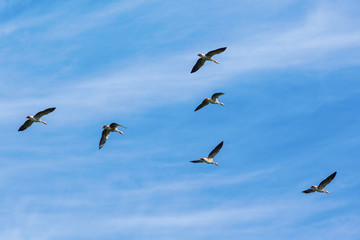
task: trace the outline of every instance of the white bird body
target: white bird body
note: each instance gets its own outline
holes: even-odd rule
[[[215,162],[214,162],[213,158],[203,158],[203,157],[199,159],[208,164],[214,164],[218,166],[219,166],[219,164]]]
[[[104,129],[106,129],[111,132],[118,132],[123,135],[125,134],[121,131],[116,128],[118,127],[113,128],[108,125],[104,125],[103,128]]]
[[[212,61],[218,64],[219,64],[219,62],[213,59],[212,56],[208,56],[205,54],[200,53],[197,55],[203,59],[203,60],[208,61]]]
[[[37,118],[33,116],[27,116],[27,120],[28,119],[33,122],[40,122],[46,124],[48,124],[44,121],[43,121],[39,118]]]
[[[214,102],[214,100],[210,98],[205,98],[209,103],[214,104],[219,104],[223,106],[225,106],[225,104],[221,102],[217,101],[219,100],[217,98]]]
[[[318,186],[312,185],[311,188],[312,189],[317,192],[324,193],[330,194],[329,193],[329,191],[323,189],[319,189]]]

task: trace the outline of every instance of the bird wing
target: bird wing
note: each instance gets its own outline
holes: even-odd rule
[[[224,95],[224,93],[219,92],[221,93],[216,93],[212,95],[211,99],[214,101],[216,101],[217,100],[219,96]]]
[[[195,161],[191,161],[189,162],[198,163],[202,163],[204,161],[200,160],[193,160]]]
[[[215,147],[211,152],[208,157],[209,158],[214,158],[218,152],[219,152],[223,145],[223,141]]]
[[[197,111],[202,108],[208,105],[210,103],[206,100],[202,100],[204,101],[193,111]]]
[[[120,126],[126,129],[126,127],[120,124],[115,123],[111,123],[110,126],[113,130],[114,129],[118,126]]]
[[[110,131],[108,129],[104,129],[102,132],[102,136],[99,143],[99,149],[101,149],[103,147],[107,140],[110,134]]]
[[[17,130],[19,131],[23,131],[32,125],[33,121],[29,120],[25,121],[25,123]]]
[[[34,118],[39,119],[43,116],[48,114],[54,111],[56,109],[55,107],[53,108],[49,108],[39,112],[34,116]]]
[[[205,60],[201,58],[199,58],[196,63],[193,67],[191,71],[191,73],[193,73],[199,70],[204,64],[206,60]]]
[[[308,189],[301,192],[305,193],[309,194],[307,193],[311,193],[315,192],[315,190],[311,188]]]
[[[318,189],[320,190],[324,189],[324,187],[332,181],[336,175],[337,172],[335,172],[329,176],[319,184]]]
[[[215,50],[209,51],[206,55],[206,56],[211,57],[214,55],[221,53],[226,50],[226,47],[222,47],[224,48],[220,48]]]

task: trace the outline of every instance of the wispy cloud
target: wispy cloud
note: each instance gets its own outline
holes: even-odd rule
[[[79,120],[91,117],[95,113],[91,109],[97,108],[96,114],[103,114],[110,111],[114,105],[120,105],[118,112],[133,112],[140,111],[161,105],[183,102],[193,98],[205,85],[210,88],[222,85],[234,76],[251,71],[262,69],[281,68],[292,66],[312,66],[328,64],[332,66],[347,64],[341,58],[337,58],[339,51],[350,51],[359,47],[360,33],[356,24],[349,24],[350,20],[346,13],[333,14],[333,9],[320,8],[310,13],[301,22],[293,24],[285,28],[276,28],[268,33],[242,39],[238,44],[237,34],[232,38],[228,51],[221,56],[223,64],[219,66],[210,66],[211,63],[206,64],[207,72],[201,72],[201,77],[188,74],[188,69],[196,59],[192,52],[180,53],[174,52],[177,56],[153,56],[151,62],[132,59],[136,64],[129,64],[121,70],[117,70],[118,66],[109,68],[110,72],[95,78],[87,75],[78,77],[75,83],[61,83],[55,90],[52,85],[40,95],[35,93],[38,87],[27,86],[25,95],[21,97],[17,94],[15,101],[3,103],[0,108],[9,117],[14,116],[18,117],[20,113],[32,106],[41,106],[47,103],[59,106],[59,109],[67,109],[65,115],[70,115]],[[100,10],[80,16],[81,20],[76,22],[74,31],[57,31],[62,34],[78,33],[89,28],[78,23],[83,21],[88,22],[91,26],[104,23],[100,21],[88,21],[89,18],[102,18],[107,14],[116,15],[140,5],[142,1],[134,3],[121,3],[107,6]],[[221,84],[218,76],[214,76],[214,71],[221,72]],[[85,114],[79,115],[74,112],[81,108]],[[166,68],[162,67],[164,62],[174,64],[167,64]],[[7,95],[12,96],[12,90]]]

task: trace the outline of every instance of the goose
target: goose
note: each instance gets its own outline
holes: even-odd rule
[[[102,136],[99,143],[99,149],[101,149],[103,147],[107,140],[110,134],[110,132],[118,132],[123,135],[125,134],[121,131],[116,128],[119,126],[120,126],[126,129],[126,127],[122,125],[116,123],[112,123],[109,125],[104,125],[103,127]]]
[[[210,51],[206,54],[199,53],[198,56],[200,57],[197,61],[193,68],[192,67],[191,73],[193,73],[197,71],[204,65],[205,61],[212,61],[218,64],[220,63],[212,58],[212,57],[217,54],[219,54],[226,50],[226,47],[222,47],[224,48],[215,49],[217,50]]]
[[[329,191],[324,190],[325,186],[329,184],[335,177],[337,173],[336,171],[333,173],[320,183],[319,186],[315,186],[313,185],[308,189],[302,192],[305,193],[309,193],[318,192],[325,193],[329,194]]]
[[[208,164],[214,164],[218,166],[219,166],[219,164],[213,161],[214,157],[216,156],[222,147],[223,145],[223,141],[217,145],[210,153],[207,158],[203,158],[205,157],[200,158],[200,160],[196,160],[192,161],[189,162],[196,163],[200,163],[204,162]]]
[[[30,116],[30,115],[25,118],[29,119],[17,130],[19,131],[23,131],[25,130],[32,125],[32,123],[36,122],[40,122],[46,125],[48,124],[46,122],[41,120],[40,118],[43,116],[48,114],[52,112],[57,108],[54,107],[52,108],[48,108],[44,110],[39,112],[33,116]]]
[[[194,112],[197,111],[206,106],[210,103],[213,104],[218,104],[224,106],[225,106],[225,104],[218,101],[218,97],[222,95],[224,95],[224,93],[220,93],[222,92],[218,93],[214,93],[211,98],[205,98],[201,104],[194,110]]]

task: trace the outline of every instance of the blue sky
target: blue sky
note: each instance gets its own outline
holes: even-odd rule
[[[155,0],[103,1],[82,0],[76,1],[0,0],[0,112],[0,129],[2,137],[0,141],[0,239],[13,240],[104,239],[247,239],[251,240],[360,239],[360,182],[359,177],[360,133],[360,21],[358,1],[310,1],[304,0],[246,1],[163,1]],[[208,63],[196,73],[189,74],[198,54],[224,46],[229,48],[216,58],[221,64]],[[49,125],[35,124],[24,132],[16,132],[28,115],[53,106],[58,108],[44,119]],[[126,126],[125,135],[113,134],[100,151],[98,146],[103,124],[117,122]],[[339,174],[327,188],[331,194],[304,195],[301,191],[322,180],[336,170]],[[215,160],[221,165],[192,164],[188,162],[205,156],[222,140],[225,144]],[[206,97],[218,91],[227,93],[220,97],[226,106],[209,106],[195,113],[194,108]]]

